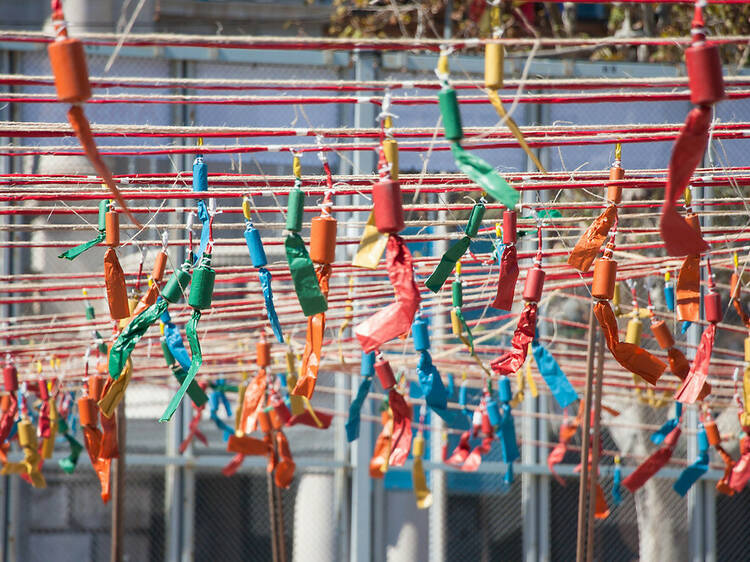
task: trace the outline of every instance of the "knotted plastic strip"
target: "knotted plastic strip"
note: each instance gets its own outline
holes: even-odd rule
[[[93,239],[73,248],[67,250],[58,256],[58,258],[71,260],[71,261],[89,249],[99,244],[105,240],[106,232],[106,226],[105,217],[109,203],[109,200],[103,200],[99,202],[97,236]]]
[[[323,340],[325,329],[325,313],[321,312],[307,318],[306,344],[303,352],[300,376],[295,386],[291,391],[291,394],[303,396],[309,400],[313,394],[322,357]],[[329,263],[320,267],[317,273],[319,286],[323,297],[327,299],[331,269]]]
[[[673,452],[681,433],[679,425],[669,433],[664,440],[664,445],[652,454],[627,477],[623,480],[622,484],[632,493],[639,489],[664,466],[668,463],[672,456]]]
[[[451,149],[456,163],[460,170],[481,187],[488,195],[508,208],[513,209],[519,201],[519,193],[502,178],[491,165],[476,155],[465,150],[460,144],[463,134],[459,106],[456,92],[449,84],[449,71],[447,58],[446,54],[441,54],[436,72],[441,83],[441,89],[438,95],[439,107],[443,122],[445,138],[451,142]]]
[[[1,475],[17,474],[26,476],[35,488],[46,488],[46,481],[39,468],[42,460],[41,456],[38,451],[38,446],[36,432],[32,423],[27,419],[22,419],[18,424],[18,441],[23,451],[24,457],[23,461],[19,462],[9,462],[5,464],[0,472]]]
[[[565,408],[574,403],[578,397],[576,392],[557,362],[554,357],[537,338],[532,341],[532,353],[536,363],[538,370],[548,387],[551,393],[561,408]]]
[[[429,352],[430,346],[429,334],[427,322],[418,315],[412,326],[412,332],[414,349],[420,354],[417,365],[417,372],[418,380],[422,394],[428,407],[449,423],[453,421],[455,415],[447,409],[448,393],[437,368],[433,363]]]
[[[159,421],[165,422],[170,420],[188,388],[193,381],[202,363],[202,353],[197,334],[197,328],[201,315],[201,311],[210,308],[215,279],[215,272],[211,267],[211,251],[210,246],[202,257],[199,264],[193,271],[192,285],[189,296],[188,303],[193,309],[192,315],[186,326],[186,335],[190,346],[192,357],[189,371],[177,392],[171,400]]]
[[[534,340],[537,318],[537,304],[534,302],[527,302],[519,318],[518,324],[511,341],[512,349],[493,361],[490,366],[495,373],[506,376],[514,373],[521,368],[527,356],[529,345]]]
[[[616,360],[626,369],[642,378],[654,386],[666,368],[666,364],[639,346],[625,342],[621,342],[619,338],[617,322],[609,302],[605,301],[599,301],[594,304],[594,313],[603,331],[608,348]]]
[[[425,448],[425,440],[421,429],[414,439],[412,445],[413,466],[412,471],[412,481],[418,509],[427,509],[432,505],[433,501],[432,495],[427,485],[425,473],[423,465],[423,459]]]
[[[388,271],[389,280],[394,289],[396,301],[373,315],[355,328],[355,333],[364,351],[368,353],[377,349],[390,340],[408,333],[421,300],[421,296],[414,280],[412,256],[403,240],[397,235],[390,235],[388,241],[386,251],[386,263]]]
[[[497,309],[508,311],[512,308],[516,284],[519,274],[516,243],[517,239],[516,223],[517,223],[516,211],[510,210],[504,210],[501,229],[503,248],[499,263],[499,279],[495,298],[491,306]],[[499,237],[500,228],[496,227],[496,233]]]
[[[468,249],[472,238],[476,236],[479,230],[486,208],[483,199],[473,206],[463,237],[452,245],[445,253],[431,275],[426,281],[425,284],[432,292],[436,293],[440,290],[447,279],[460,259]]]
[[[350,406],[348,418],[345,425],[348,443],[358,439],[360,432],[360,423],[361,409],[372,385],[372,381],[374,373],[375,352],[366,353],[362,352],[360,370],[360,374],[362,378],[356,394]]]

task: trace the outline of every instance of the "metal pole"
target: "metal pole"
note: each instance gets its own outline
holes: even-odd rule
[[[604,359],[604,342],[602,333],[597,330],[596,353],[597,368],[594,395],[594,409],[593,434],[591,472],[589,476],[588,512],[587,559],[588,562],[593,562],[594,558],[594,520],[596,500],[596,488],[598,481],[598,468],[600,452],[601,407]],[[587,459],[582,462],[587,464]]]
[[[577,529],[577,541],[576,558],[577,562],[583,562],[585,554],[586,520],[586,486],[588,479],[588,470],[589,438],[591,426],[590,412],[592,399],[594,357],[595,327],[595,319],[592,305],[589,318],[588,329],[587,362],[586,382],[584,404],[584,412],[582,438],[581,468],[579,484],[578,516]]]
[[[119,404],[116,410],[117,422],[117,434],[119,455],[113,464],[113,477],[114,483],[112,493],[112,508],[110,562],[123,562],[124,524],[124,510],[125,476],[126,464],[125,460],[126,450],[126,427],[125,398]]]
[[[362,425],[358,440],[354,441],[350,448],[352,470],[351,499],[351,507],[349,557],[350,562],[369,562],[372,558],[373,540],[372,542],[373,524],[372,510],[373,500],[373,482],[369,475],[369,462],[374,440],[373,436],[374,424],[366,423]],[[354,53],[355,79],[359,81],[375,80],[376,76],[376,67],[377,57],[374,52],[359,52]],[[375,108],[370,104],[356,104],[354,111],[354,128],[372,127],[375,121]],[[376,161],[374,152],[357,151],[353,157],[354,173],[361,174],[375,171]],[[366,400],[362,407],[362,415],[367,416],[373,413],[371,400]],[[360,217],[357,222],[363,222]]]
[[[274,487],[273,476],[272,472],[267,472],[266,475],[267,485],[268,507],[269,515],[270,537],[272,557],[272,562],[279,562],[278,551],[278,541],[276,520]]]

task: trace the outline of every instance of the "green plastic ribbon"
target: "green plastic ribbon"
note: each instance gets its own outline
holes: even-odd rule
[[[481,187],[491,197],[510,209],[514,209],[519,200],[519,192],[512,187],[502,178],[492,166],[480,157],[466,150],[457,142],[452,142],[451,149],[456,163],[460,170]]]
[[[58,256],[58,258],[71,260],[71,261],[86,251],[104,241],[106,237],[106,221],[105,219],[109,200],[103,200],[99,203],[98,226],[98,233],[96,238],[68,250]]]
[[[120,334],[110,350],[108,365],[110,378],[117,379],[124,368],[126,362],[138,342],[146,332],[151,325],[155,323],[167,308],[169,303],[164,299],[158,299],[157,302],[147,308],[131,321]]]
[[[58,430],[69,443],[71,451],[69,455],[59,460],[58,463],[61,469],[68,474],[72,474],[76,467],[81,453],[84,446],[69,433],[69,428],[65,420],[61,418],[58,422]]]
[[[200,408],[208,401],[208,396],[197,381],[193,380],[189,384],[186,392],[196,406]],[[188,374],[179,364],[175,364],[172,369],[173,374],[180,384],[183,383]]]
[[[304,242],[298,234],[290,233],[285,240],[286,255],[298,300],[305,316],[309,317],[327,310],[327,302],[325,297],[321,292],[314,266],[305,247]]]
[[[165,422],[170,421],[188,388],[193,381],[202,363],[202,354],[199,340],[197,334],[197,326],[201,316],[200,310],[194,309],[191,317],[186,326],[186,335],[190,346],[192,357],[190,368],[180,387],[169,403],[159,422]]]
[[[425,283],[430,290],[435,293],[439,292],[445,282],[452,272],[457,262],[464,254],[469,247],[471,240],[468,236],[465,236],[451,246],[441,258],[440,262]]]

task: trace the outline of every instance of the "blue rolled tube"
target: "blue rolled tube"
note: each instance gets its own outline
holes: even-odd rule
[[[259,231],[251,224],[248,222],[244,233],[251,260],[253,266],[257,268],[263,267],[267,265],[267,259],[261,239]]]
[[[370,376],[374,376],[375,370],[374,371],[375,359],[375,351],[368,353],[362,353],[361,365],[361,369],[360,373],[362,377]]]
[[[412,325],[412,332],[414,349],[418,352],[422,351],[426,351],[430,349],[429,333],[427,323],[421,318],[417,318]]]
[[[502,420],[502,417],[500,413],[498,403],[493,399],[486,401],[487,414],[490,422],[493,427],[499,426]]]
[[[203,157],[199,155],[195,159],[193,165],[193,175],[192,179],[193,185],[193,191],[203,192],[208,190],[207,167],[203,160]]]
[[[509,377],[504,376],[499,379],[498,384],[498,392],[499,400],[504,403],[512,401],[512,394]]]

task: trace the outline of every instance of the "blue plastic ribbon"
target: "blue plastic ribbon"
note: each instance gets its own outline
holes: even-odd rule
[[[455,392],[455,380],[453,374],[448,374],[448,378],[447,391],[448,397],[453,397]]]
[[[424,350],[420,352],[420,356],[417,367],[417,371],[420,388],[427,405],[449,424],[453,421],[454,415],[447,408],[447,403],[448,395],[438,370],[432,362],[431,356],[428,351]]]
[[[504,402],[501,407],[503,415],[499,430],[501,434],[501,444],[503,459],[506,464],[510,465],[521,456],[518,448],[516,438],[515,427],[510,405]],[[512,474],[511,479],[512,482]]]
[[[613,501],[615,505],[619,505],[622,501],[621,489],[622,481],[622,476],[620,463],[616,463],[614,467],[613,481],[612,494]]]
[[[683,321],[682,325],[681,326],[681,335],[684,335],[690,327],[692,324],[692,322],[690,321]]]
[[[538,339],[534,339],[532,343],[532,352],[538,369],[549,389],[561,408],[565,408],[575,402],[578,397],[574,389],[552,354],[540,343]]]
[[[362,352],[360,373],[362,377],[357,393],[350,406],[348,419],[345,424],[348,443],[358,439],[360,432],[360,415],[362,406],[368,394],[371,387],[374,374],[375,352],[366,353]]]
[[[283,335],[274,304],[271,283],[272,277],[269,271],[262,267],[259,270],[259,277],[260,283],[263,293],[268,320],[271,325],[273,333],[279,343],[284,343]]]
[[[650,440],[656,445],[660,445],[668,434],[678,426],[682,411],[682,404],[679,402],[675,402],[675,416],[669,419],[655,432],[650,436]]]
[[[207,246],[209,240],[210,228],[209,224],[210,222],[210,218],[206,204],[202,198],[197,201],[197,215],[202,224],[200,243],[198,251],[195,258],[195,264],[199,263]]]
[[[463,379],[459,388],[458,404],[461,408],[461,412],[471,420],[472,415],[467,408],[467,395],[468,393],[467,380]]]
[[[234,432],[234,429],[224,422],[219,416],[219,407],[223,401],[222,398],[223,392],[216,390],[209,394],[209,404],[210,418],[223,433],[223,440],[227,441]],[[226,399],[225,395],[223,399]]]
[[[709,446],[708,439],[703,424],[699,424],[697,436],[698,448],[698,456],[694,462],[682,471],[680,475],[673,485],[674,491],[681,496],[684,497],[692,485],[700,479],[709,469]]]
[[[170,321],[165,323],[164,334],[168,349],[172,355],[182,368],[186,371],[190,370],[191,360],[190,356],[184,345],[182,337],[179,330],[175,324]]]

